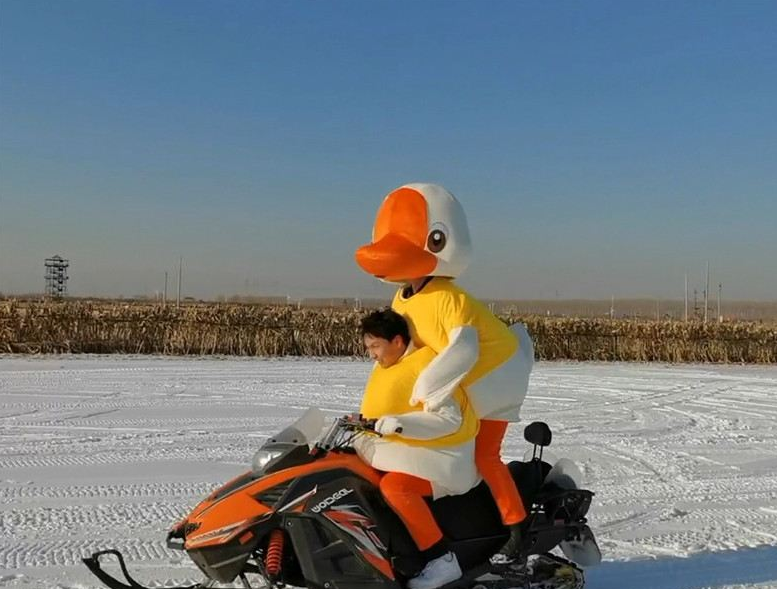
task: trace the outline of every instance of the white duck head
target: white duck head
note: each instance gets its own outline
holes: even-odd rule
[[[368,273],[382,280],[401,283],[427,276],[458,277],[468,265],[472,254],[472,247],[465,213],[459,201],[443,187],[435,184],[416,183],[402,186],[387,195],[378,211],[372,234],[372,242],[357,249],[355,256],[357,264]]]

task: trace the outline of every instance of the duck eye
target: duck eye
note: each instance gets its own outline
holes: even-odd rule
[[[427,241],[427,247],[430,252],[434,253],[438,253],[443,250],[447,242],[447,239],[445,234],[442,230],[438,229],[434,229],[429,233]]]

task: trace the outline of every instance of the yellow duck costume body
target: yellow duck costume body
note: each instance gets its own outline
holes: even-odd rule
[[[443,187],[432,184],[409,184],[395,190],[386,196],[378,212],[373,229],[372,242],[356,250],[356,261],[362,269],[382,280],[402,284],[425,277],[434,277],[418,292],[407,297],[402,287],[395,296],[391,307],[407,319],[415,346],[429,346],[437,355],[422,372],[414,386],[410,404],[424,403],[426,408],[433,410],[445,402],[462,384],[479,419],[517,421],[527,391],[529,375],[533,364],[533,344],[523,325],[517,324],[509,328],[499,320],[482,304],[453,282],[466,268],[471,257],[471,243],[465,215],[460,203]]]
[[[366,418],[373,419],[389,416],[395,417],[402,428],[402,433],[380,437],[364,437],[357,439],[355,446],[361,458],[378,470],[400,472],[428,480],[432,485],[433,497],[464,493],[476,485],[479,479],[474,460],[474,439],[478,431],[478,420],[463,390],[459,387],[433,411],[426,411],[422,404],[411,405],[411,396],[418,377],[436,357],[434,352],[429,346],[415,350],[411,345],[397,363],[385,369],[376,362],[365,387],[360,411]]]

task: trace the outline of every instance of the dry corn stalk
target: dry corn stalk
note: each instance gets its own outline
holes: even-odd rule
[[[261,356],[361,356],[363,352],[359,334],[359,321],[369,310],[351,310],[328,308],[299,308],[283,305],[270,306],[221,303],[186,305],[179,309],[151,304],[67,301],[20,302],[0,301],[0,352],[21,353],[127,353],[179,355],[190,354]],[[533,337],[538,358],[547,359],[697,362],[777,363],[777,325],[751,322],[717,323],[563,318],[510,315],[501,317],[508,323],[523,321]]]

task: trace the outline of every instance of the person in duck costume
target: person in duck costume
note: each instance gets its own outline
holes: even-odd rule
[[[475,460],[478,471],[491,489],[505,525],[510,529],[510,539],[501,552],[513,557],[521,547],[521,522],[526,518],[526,512],[508,469],[501,461],[501,447],[509,422],[518,421],[533,362],[533,345],[524,327],[520,323],[509,328],[484,305],[454,283],[469,264],[472,248],[465,212],[457,199],[443,187],[435,184],[409,184],[398,188],[387,195],[377,213],[370,243],[357,249],[355,256],[357,264],[366,272],[384,281],[402,285],[393,298],[392,308],[408,320],[413,344],[418,347],[428,346],[437,354],[415,381],[410,405],[422,403],[426,410],[432,410],[444,403],[461,385],[481,422],[476,439]]]
[[[374,429],[383,436],[379,438],[369,436],[356,439],[355,447],[360,457],[373,467],[384,472],[380,482],[380,490],[387,502],[402,520],[427,563],[420,574],[408,581],[408,589],[433,589],[461,577],[463,571],[423,497],[465,493],[479,482],[474,460],[474,440],[478,430],[478,420],[463,390],[459,387],[441,404],[432,411],[423,404],[410,405],[411,395],[417,378],[437,355],[428,346],[416,350],[411,342],[408,324],[402,316],[388,308],[372,313],[363,319],[361,329],[365,346],[371,358],[376,361],[365,388],[360,410],[363,417],[378,420]]]

